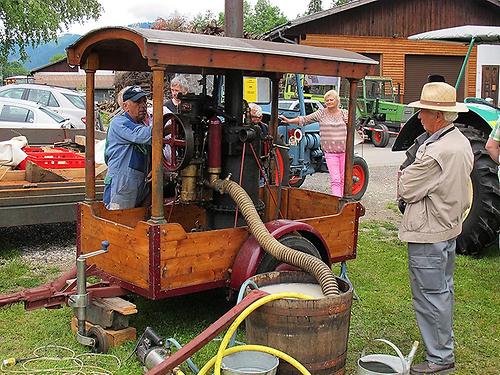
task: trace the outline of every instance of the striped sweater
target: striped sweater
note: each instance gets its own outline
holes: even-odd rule
[[[299,125],[302,126],[315,122],[319,122],[320,126],[320,130],[321,146],[324,152],[329,153],[344,153],[346,144],[347,128],[346,126],[347,122],[348,114],[347,110],[343,109],[333,113],[326,108],[324,108],[306,116],[299,116]]]

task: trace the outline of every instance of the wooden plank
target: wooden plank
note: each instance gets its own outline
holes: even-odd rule
[[[98,304],[114,311],[116,311],[123,315],[127,315],[136,314],[138,311],[136,305],[119,297],[110,297],[106,298],[94,298],[93,303]]]
[[[136,329],[133,327],[128,327],[121,330],[116,330],[103,329],[106,333],[110,347],[116,347],[126,342],[131,341],[135,341],[137,337],[136,333]],[[77,318],[73,317],[71,321],[71,328],[72,332],[76,333],[78,329],[77,324]],[[86,330],[89,330],[94,326],[90,323],[86,321]]]
[[[9,169],[0,179],[0,181],[5,182],[17,181],[24,182],[26,181],[25,176],[25,170],[17,170]]]
[[[41,167],[29,160],[28,159],[26,166],[26,180],[30,182],[51,182],[66,181],[67,179],[60,175],[59,175],[48,169],[45,169]]]

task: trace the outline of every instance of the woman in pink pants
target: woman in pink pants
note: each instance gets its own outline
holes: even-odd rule
[[[280,116],[280,120],[289,124],[296,124],[302,126],[319,121],[320,131],[321,146],[325,154],[325,157],[331,180],[331,185],[332,195],[339,197],[343,197],[344,189],[345,155],[345,151],[347,131],[347,111],[339,108],[340,102],[339,94],[334,90],[330,90],[324,96],[326,107],[306,116],[299,116],[293,119],[289,119],[284,116]]]

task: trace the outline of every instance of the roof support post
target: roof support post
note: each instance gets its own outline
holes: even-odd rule
[[[85,202],[91,202],[96,200],[95,177],[95,114],[94,101],[95,79],[95,73],[98,67],[98,56],[94,53],[89,55],[84,67],[86,74],[86,115],[85,160]]]
[[[358,80],[349,78],[350,87],[348,111],[347,136],[346,139],[345,164],[344,194],[345,198],[352,198],[353,176],[354,145],[354,138],[356,110],[356,92],[357,84]]]
[[[162,158],[163,136],[163,111],[164,89],[164,78],[165,66],[152,66],[153,76],[153,120],[152,143],[152,206],[150,222],[156,224],[160,224],[165,223],[163,201],[163,165]]]

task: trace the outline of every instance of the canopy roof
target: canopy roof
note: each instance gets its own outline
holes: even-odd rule
[[[408,37],[412,40],[430,40],[454,42],[468,44],[474,36],[476,44],[500,44],[500,27],[492,26],[477,26],[467,25],[464,26],[442,29],[418,34]]]
[[[279,43],[264,41],[157,30],[120,27],[112,27],[94,30],[83,36],[67,48],[68,61],[70,65],[78,65],[92,69],[143,71],[150,71],[153,66],[166,66],[169,71],[206,72],[230,69],[235,69],[252,72],[302,73],[319,75],[340,76],[359,79],[370,73],[377,62],[362,55],[345,50]]]

